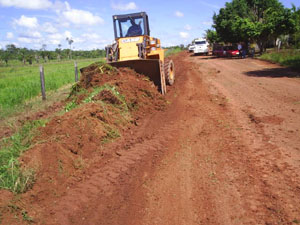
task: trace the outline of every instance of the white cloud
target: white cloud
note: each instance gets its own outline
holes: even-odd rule
[[[77,43],[75,44],[80,43],[86,42],[85,41],[85,40],[79,37],[80,38],[77,37],[75,38],[73,38],[74,43]]]
[[[91,12],[83,10],[73,9],[70,8],[70,6],[67,10],[67,11],[62,12],[63,17],[69,22],[76,25],[92,25],[101,24],[105,21],[100,17],[95,15],[94,16]]]
[[[43,24],[42,29],[43,31],[47,33],[52,34],[57,32],[57,29],[49,22],[47,22]]]
[[[71,32],[67,30],[63,33],[57,33],[49,34],[47,37],[48,40],[51,44],[56,45],[64,43],[67,43],[66,38],[72,38],[75,43],[80,43],[84,41],[80,38],[76,38],[72,37],[72,36]]]
[[[27,31],[29,32],[24,32],[19,35],[19,37],[24,38],[34,39],[38,39],[42,38],[42,36],[40,32],[36,31],[32,32],[33,31]]]
[[[65,40],[65,36],[59,33],[54,33],[56,34],[51,34],[47,36],[48,39],[51,44],[56,45],[60,44]]]
[[[72,35],[70,31],[66,31],[63,33],[57,33],[49,34],[47,37],[50,42],[51,43],[56,45],[58,44],[66,41],[66,38],[72,38]]]
[[[57,45],[61,44],[61,41],[59,40],[54,40],[56,39],[48,41],[51,42],[49,43],[53,45]]]
[[[63,35],[59,33],[54,33],[56,34],[51,34],[47,36],[50,40],[59,40],[57,41],[64,39],[64,36]]]
[[[192,27],[188,24],[186,25],[185,25],[184,29],[188,31],[192,29]]]
[[[105,44],[107,43],[108,45],[109,41],[107,40],[102,38],[99,34],[93,33],[86,33],[82,35],[82,39],[86,40],[84,41],[86,42],[90,42],[94,44]]]
[[[92,39],[99,39],[100,37],[98,34],[94,33],[86,33],[82,35],[82,37]]]
[[[180,37],[183,38],[188,38],[189,37],[189,33],[185,32],[179,32]]]
[[[65,31],[64,34],[64,38],[72,38],[72,35],[70,31]]]
[[[68,2],[55,1],[55,2],[52,7],[52,8],[55,12],[59,14],[61,12],[66,10],[70,10],[70,6]]]
[[[34,44],[41,43],[43,40],[42,34],[40,32],[36,31],[26,31],[28,32],[24,32],[18,35],[20,36],[17,39],[19,42],[27,44]]]
[[[37,28],[38,26],[38,21],[36,17],[27,17],[23,15],[19,18],[21,19],[16,19],[14,20],[14,24],[15,24],[19,26],[28,28],[33,29]]]
[[[51,7],[52,5],[52,3],[50,1],[46,0],[0,0],[0,5],[6,7],[12,7],[28,9],[35,9],[33,10],[42,9],[46,9]]]
[[[136,6],[135,2],[130,2],[126,4],[120,3],[114,3],[114,1],[111,5],[112,9],[116,10],[121,11],[136,10],[137,8],[137,4]]]
[[[13,44],[17,47],[21,46],[16,42],[6,41],[1,41],[0,39],[0,49],[3,48],[1,49],[5,49],[7,45],[12,44]]]
[[[34,39],[29,38],[25,37],[19,37],[18,40],[19,42],[24,43],[30,44],[34,42]]]
[[[14,36],[15,35],[11,32],[7,32],[6,37],[8,39],[12,39]]]
[[[184,14],[182,12],[178,11],[176,11],[175,14],[176,17],[180,17],[178,18],[184,17]]]

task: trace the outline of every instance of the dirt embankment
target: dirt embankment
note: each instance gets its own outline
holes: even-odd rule
[[[49,121],[46,126],[40,129],[40,134],[35,138],[33,147],[23,154],[20,160],[24,169],[33,168],[36,173],[36,181],[32,189],[21,195],[22,201],[4,199],[6,204],[1,204],[1,213],[4,217],[4,223],[16,223],[14,217],[22,218],[22,211],[29,212],[34,221],[43,224],[41,218],[42,210],[46,209],[48,205],[56,201],[71,187],[74,182],[80,181],[91,166],[96,163],[104,164],[108,162],[112,156],[118,154],[118,148],[109,146],[118,138],[120,139],[140,124],[140,120],[155,111],[164,109],[166,102],[152,82],[146,77],[136,73],[132,70],[127,68],[116,69],[109,66],[95,63],[81,70],[82,75],[79,83],[74,86],[63,111]],[[15,210],[11,210],[12,201],[16,205]]]

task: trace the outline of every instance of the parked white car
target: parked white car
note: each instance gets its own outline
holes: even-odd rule
[[[196,39],[195,42],[194,46],[194,50],[193,50],[195,55],[200,54],[204,54],[208,55],[209,51],[209,44],[207,40],[205,39]]]
[[[193,52],[195,47],[194,43],[193,45],[192,43],[188,48],[189,52]]]

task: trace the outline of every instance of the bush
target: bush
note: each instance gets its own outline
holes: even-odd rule
[[[296,69],[300,69],[300,50],[294,49],[295,50],[288,49],[290,50],[283,50],[279,52],[275,52],[267,53],[264,54],[259,58],[273,62],[278,63],[281,65],[290,67]]]

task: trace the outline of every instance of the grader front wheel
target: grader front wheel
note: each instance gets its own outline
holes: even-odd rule
[[[164,65],[164,69],[166,81],[168,85],[173,85],[175,80],[175,71],[174,64],[172,60],[168,60],[170,61],[165,61]]]

